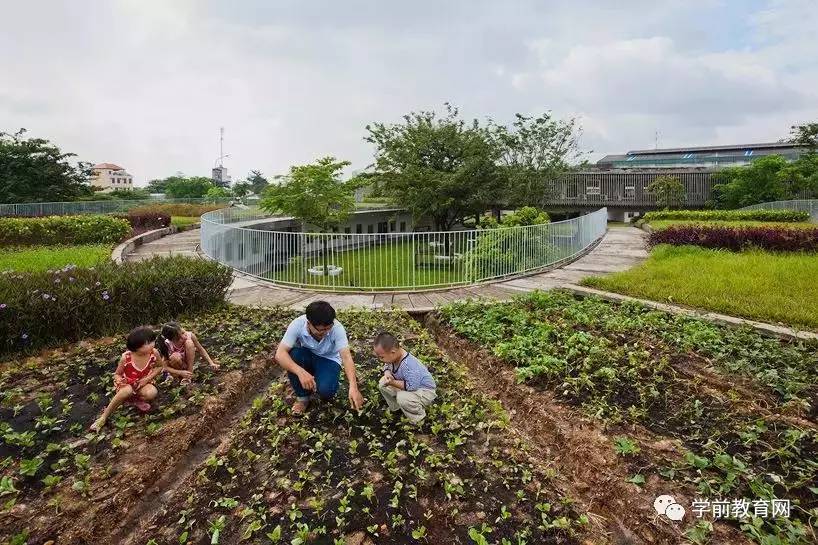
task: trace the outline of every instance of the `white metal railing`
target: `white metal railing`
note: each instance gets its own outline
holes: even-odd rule
[[[539,225],[494,229],[439,232],[391,232],[366,234],[291,232],[260,229],[259,223],[278,220],[257,209],[224,209],[204,214],[201,219],[201,249],[207,256],[244,273],[282,285],[329,291],[411,291],[471,284],[530,273],[570,260],[599,240],[606,233],[607,209],[603,209],[571,220]]]
[[[801,211],[809,212],[812,222],[818,222],[818,199],[799,199],[795,200],[789,200],[768,202],[747,206],[739,209],[742,210],[777,209]]]
[[[156,199],[124,200],[79,201],[61,202],[24,203],[14,204],[0,204],[0,217],[17,216],[26,217],[95,214],[102,214],[122,212],[138,207],[156,204],[226,204],[230,199],[181,198],[177,199]]]

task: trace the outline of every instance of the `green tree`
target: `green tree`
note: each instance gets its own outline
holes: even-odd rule
[[[252,170],[246,181],[251,184],[252,192],[257,195],[261,195],[265,189],[269,184],[268,180],[264,177],[260,171],[256,170]]]
[[[790,142],[801,145],[808,146],[811,152],[815,152],[818,147],[818,122],[814,122],[791,126]]]
[[[165,193],[168,197],[175,198],[203,198],[211,188],[215,187],[211,179],[206,177],[196,176],[198,177],[174,177],[169,179],[165,186]]]
[[[678,177],[672,176],[658,176],[648,185],[647,192],[655,196],[657,205],[664,209],[670,209],[679,207],[685,200],[686,194],[684,185]]]
[[[281,213],[298,218],[307,225],[315,227],[322,233],[337,227],[348,218],[355,206],[354,195],[355,185],[341,180],[341,171],[351,163],[344,161],[338,161],[333,157],[324,157],[311,164],[292,166],[288,175],[276,177],[281,183],[267,186],[260,204],[261,208],[271,213]],[[324,271],[328,264],[327,237],[321,237],[323,244]]]
[[[117,189],[109,192],[108,195],[115,199],[128,200],[142,200],[149,199],[150,195],[147,190],[139,188],[129,190]]]
[[[713,188],[715,205],[719,208],[736,208],[764,202],[789,199],[793,197],[781,177],[781,172],[789,166],[787,160],[779,155],[770,155],[754,160],[750,165],[726,168],[712,175],[715,183]]]
[[[242,181],[234,184],[232,188],[232,192],[237,198],[242,198],[249,194],[252,190],[252,184],[246,181]]]
[[[204,197],[209,200],[221,200],[226,199],[231,197],[232,195],[231,191],[226,188],[215,186],[208,189]]]
[[[489,120],[488,130],[494,144],[499,149],[499,163],[505,178],[505,187],[504,194],[507,206],[523,206],[527,205],[544,206],[553,192],[553,183],[570,168],[570,164],[582,156],[578,148],[578,140],[581,132],[574,117],[564,120],[555,119],[549,111],[537,117],[532,117],[516,114],[515,121],[509,126],[501,125]]]
[[[90,170],[90,164],[80,162],[73,165],[69,160],[77,156],[72,153],[65,153],[45,139],[24,137],[25,128],[13,134],[0,132],[0,202],[7,203],[62,201],[71,201],[93,194],[87,180]]]
[[[365,140],[375,145],[375,169],[373,177],[381,194],[406,207],[416,218],[431,217],[437,230],[444,231],[465,218],[480,214],[497,201],[503,186],[503,178],[498,167],[499,151],[493,144],[487,130],[479,126],[477,120],[467,123],[459,117],[459,110],[446,103],[446,113],[440,116],[433,112],[413,112],[404,116],[404,122],[390,125],[382,123],[367,124]]]

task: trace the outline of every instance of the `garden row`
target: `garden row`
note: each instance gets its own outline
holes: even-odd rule
[[[767,339],[749,330],[728,329],[690,318],[670,315],[633,304],[613,304],[593,298],[577,299],[563,292],[531,295],[512,303],[486,307],[473,303],[458,304],[443,310],[443,319],[457,333],[488,348],[498,360],[514,367],[518,381],[533,386],[536,391],[576,407],[619,433],[612,445],[631,465],[631,482],[642,486],[651,482],[658,491],[675,485],[683,497],[723,498],[784,499],[793,502],[791,517],[744,517],[731,522],[759,543],[813,543],[816,537],[813,522],[818,514],[818,389],[818,353],[816,345]],[[705,519],[688,528],[688,537],[703,543],[713,526]],[[650,446],[670,440],[680,447],[663,457]],[[634,425],[654,439],[644,443]]]
[[[159,396],[156,409],[144,417],[131,408],[116,412],[108,428],[101,434],[87,434],[87,428],[112,395],[112,373],[125,346],[121,336],[89,341],[20,361],[13,360],[0,367],[0,497],[0,543],[26,536],[32,544],[60,537],[64,543],[99,542],[95,536],[109,532],[116,523],[162,475],[168,473],[188,448],[211,433],[214,423],[271,376],[269,360],[270,339],[278,336],[291,316],[285,313],[270,314],[257,311],[220,309],[195,316],[182,316],[184,324],[196,333],[221,368],[215,372],[208,367],[197,369],[194,387],[188,389],[169,379],[158,380]]]
[[[818,227],[810,228],[794,228],[759,226],[755,227],[740,227],[690,224],[673,226],[651,232],[648,242],[650,247],[660,244],[683,245],[692,245],[708,248],[738,251],[749,249],[756,249],[768,251],[784,251],[795,252],[800,251],[813,252],[818,251]]]
[[[664,210],[648,212],[644,217],[644,221],[650,223],[654,221],[675,220],[710,221],[751,221],[774,222],[805,222],[809,220],[809,213],[800,211],[771,209],[772,210],[760,209],[758,210]]]

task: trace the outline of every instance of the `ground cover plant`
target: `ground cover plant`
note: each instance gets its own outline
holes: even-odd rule
[[[344,312],[338,317],[347,327],[366,403],[359,415],[350,409],[344,398],[312,409],[304,419],[292,419],[288,412],[289,398],[282,383],[275,383],[264,396],[258,397],[224,446],[212,453],[136,533],[133,543],[175,544],[179,543],[398,544],[417,543],[510,544],[577,543],[589,520],[571,502],[551,487],[549,475],[527,461],[522,447],[504,429],[506,418],[491,402],[474,393],[464,380],[462,368],[441,356],[424,329],[403,313]],[[371,354],[371,338],[385,327],[404,337],[408,349],[428,363],[438,382],[438,398],[420,429],[387,412],[375,385],[382,369]]]
[[[717,227],[765,227],[778,228],[801,229],[814,229],[817,227],[815,223],[807,222],[782,222],[778,221],[772,222],[739,220],[741,221],[721,221],[699,220],[653,220],[648,223],[651,230],[659,230],[674,226],[686,226],[693,225]]]
[[[800,211],[770,209],[772,210],[762,209],[758,210],[665,210],[648,212],[644,217],[644,221],[648,223],[658,220],[686,220],[709,221],[753,221],[776,222],[805,222],[809,220],[809,213]]]
[[[149,323],[185,312],[210,308],[223,302],[225,293],[231,281],[231,270],[217,263],[198,259],[175,256],[118,264],[107,261],[93,267],[83,268],[68,266],[56,270],[36,272],[0,272],[0,353],[30,349],[63,341],[72,341],[103,334],[109,334],[144,323]]]
[[[40,246],[5,249],[0,250],[0,271],[19,271],[34,272],[60,269],[69,265],[74,265],[78,267],[90,267],[110,259],[113,246],[109,244],[90,244],[86,245],[54,246]]]
[[[653,248],[647,260],[627,271],[602,277],[587,278],[582,281],[583,285],[642,298],[688,306],[761,321],[776,322],[803,328],[818,329],[818,287],[814,280],[818,274],[818,255],[803,253],[776,253],[756,251],[733,252],[686,246],[659,245]]]
[[[205,213],[223,208],[225,208],[225,204],[161,204],[157,203],[131,209],[128,214],[158,214],[167,215],[172,217],[199,217]]]
[[[798,228],[794,229],[768,226],[744,227],[701,225],[677,225],[652,232],[648,239],[648,246],[654,246],[660,244],[683,245],[692,245],[709,248],[737,251],[748,249],[782,252],[815,252],[818,248],[818,226],[811,229]]]
[[[169,463],[211,428],[220,411],[228,411],[243,396],[271,376],[269,361],[270,339],[278,337],[294,314],[229,307],[193,316],[181,316],[183,325],[194,331],[221,368],[215,372],[205,364],[197,369],[194,387],[186,388],[169,379],[158,379],[160,396],[153,412],[142,416],[132,408],[119,409],[101,434],[88,434],[87,428],[105,405],[113,392],[111,375],[124,348],[123,337],[98,339],[0,365],[0,535],[0,542],[39,543],[60,537],[65,542],[103,542],[97,537],[111,531],[152,483],[168,471]]]
[[[636,423],[655,435],[683,444],[683,454],[677,457],[639,456],[631,482],[638,484],[657,477],[692,488],[700,498],[789,499],[793,504],[791,518],[745,518],[731,522],[758,543],[813,543],[816,538],[814,522],[818,512],[818,495],[814,485],[818,476],[818,347],[814,344],[767,339],[749,330],[732,330],[690,318],[671,315],[634,304],[612,304],[595,298],[577,299],[565,292],[537,293],[512,303],[487,306],[476,303],[455,304],[442,310],[442,319],[458,333],[489,348],[500,360],[514,366],[518,381],[578,407],[615,430],[629,430]],[[640,453],[640,442],[623,433],[614,436],[611,447],[627,459]],[[705,542],[709,528],[705,525],[689,528],[689,537]]]

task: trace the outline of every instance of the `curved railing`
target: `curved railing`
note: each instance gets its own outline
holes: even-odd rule
[[[606,232],[607,209],[603,209],[571,220],[539,225],[493,229],[438,232],[396,232],[374,233],[317,233],[284,231],[299,226],[292,218],[271,217],[256,209],[241,210],[225,209],[207,213],[201,217],[201,249],[207,256],[244,273],[281,285],[324,291],[352,291],[385,292],[427,290],[471,284],[532,273],[570,261],[601,239]]]
[[[747,206],[739,209],[742,210],[777,209],[791,210],[808,212],[813,222],[818,222],[818,199],[800,199],[796,200],[789,200],[768,202]]]
[[[230,199],[180,198],[178,199],[155,199],[121,200],[80,201],[7,204],[0,204],[0,217],[7,217],[11,216],[28,217],[94,214],[103,214],[121,212],[143,206],[157,204],[227,204]]]

